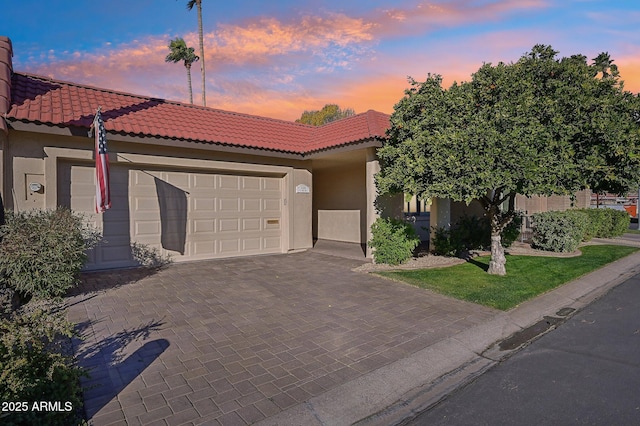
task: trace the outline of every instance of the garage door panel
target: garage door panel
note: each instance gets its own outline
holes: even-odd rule
[[[216,175],[206,174],[193,174],[192,177],[193,184],[191,186],[192,188],[196,188],[204,190],[211,190],[216,188]]]
[[[190,253],[194,259],[197,258],[209,258],[213,256],[211,255],[217,253],[215,241],[210,239],[209,241],[197,242],[191,242],[191,249]]]
[[[261,211],[261,200],[259,199],[243,199],[242,201],[243,205],[242,206],[242,210],[245,212],[257,212]]]
[[[278,235],[273,237],[267,237],[263,238],[263,249],[269,250],[273,250],[277,249],[281,247],[281,239]]]
[[[134,204],[135,210],[142,212],[142,211],[151,212],[158,212],[158,202],[157,198],[153,197],[136,197],[134,200]]]
[[[159,236],[161,229],[160,223],[156,221],[137,221],[134,223],[135,235],[136,237],[143,236]]]
[[[262,220],[259,218],[243,218],[242,221],[242,231],[245,232],[260,231],[261,229],[261,224]]]
[[[275,191],[281,191],[281,179],[279,178],[262,178],[262,189],[268,191],[270,190]]]
[[[164,175],[163,180],[174,186],[175,186],[181,189],[188,189],[190,186],[190,181],[189,183],[190,178],[189,174],[182,172],[169,172]]]
[[[263,211],[268,212],[280,212],[281,204],[280,199],[263,199]]]
[[[259,252],[261,248],[261,238],[257,237],[255,238],[246,238],[242,239],[242,243],[243,251],[248,252],[246,251]]]
[[[153,172],[142,173],[138,171],[131,170],[130,175],[131,182],[136,186],[140,187],[141,186],[145,186],[149,188],[155,188],[155,176]]]
[[[235,218],[229,218],[225,219],[221,219],[218,221],[219,227],[218,225],[219,232],[223,233],[226,232],[238,232],[239,230],[239,219]]]
[[[201,196],[197,198],[194,198],[193,203],[193,210],[196,212],[204,212],[208,214],[216,211],[216,198],[205,198]]]
[[[240,253],[240,241],[237,237],[232,239],[219,239],[219,253],[223,255],[237,254]]]
[[[282,178],[231,175],[182,171],[139,170],[112,164],[111,175],[112,209],[100,215],[95,215],[95,172],[93,166],[68,164],[60,167],[59,202],[83,213],[103,231],[105,240],[95,249],[88,252],[89,262],[88,269],[96,269],[137,265],[130,248],[133,242],[159,248],[163,255],[171,254],[174,261],[277,252],[282,250]]]
[[[218,178],[218,182],[217,189],[224,190],[232,190],[236,191],[240,189],[239,183],[241,179],[237,176],[233,176],[219,175]]]
[[[218,210],[221,212],[233,212],[235,213],[240,212],[240,200],[237,198],[219,198],[218,201]]]
[[[242,189],[246,191],[256,190],[260,190],[261,186],[261,178],[257,177],[243,177],[242,180]]]
[[[215,233],[215,221],[211,219],[206,219],[200,220],[192,220],[193,228],[192,228],[194,233]]]

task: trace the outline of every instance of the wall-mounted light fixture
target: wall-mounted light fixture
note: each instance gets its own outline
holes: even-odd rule
[[[44,188],[42,184],[37,182],[32,182],[30,183],[29,184],[29,189],[33,192],[42,193],[44,190]]]

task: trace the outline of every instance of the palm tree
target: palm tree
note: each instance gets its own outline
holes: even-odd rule
[[[169,46],[170,52],[165,58],[165,62],[169,62],[176,63],[183,60],[187,71],[188,82],[190,101],[193,105],[193,97],[191,79],[191,73],[190,71],[192,63],[198,61],[199,57],[194,54],[194,48],[188,47],[185,42],[180,36],[170,42]]]
[[[206,106],[205,83],[205,71],[204,48],[203,36],[202,13],[202,0],[189,0],[187,4],[187,9],[191,11],[195,4],[197,6],[198,18],[199,44],[200,49],[201,67],[202,89],[202,102],[203,106]]]
[[[602,72],[602,78],[605,79],[611,76],[612,77],[617,78],[619,75],[618,66],[612,63],[614,62],[610,57],[609,52],[603,52],[593,59],[593,64],[597,72]]]

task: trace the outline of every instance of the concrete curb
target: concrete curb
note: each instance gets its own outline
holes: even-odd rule
[[[554,316],[562,308],[582,309],[617,285],[640,272],[640,252],[637,252],[516,307],[509,311],[497,313],[492,319],[444,339],[409,356],[342,385],[258,423],[264,425],[397,425],[432,405],[457,388],[469,382],[514,351],[499,352],[496,348],[497,343],[549,316]]]

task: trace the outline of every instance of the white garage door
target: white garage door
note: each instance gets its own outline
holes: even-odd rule
[[[103,229],[105,241],[91,253],[87,270],[138,265],[141,261],[135,257],[141,251],[131,250],[132,246],[157,248],[164,256],[169,255],[176,261],[282,252],[282,204],[283,182],[282,177],[245,176],[226,174],[179,171],[143,170],[112,166],[111,175],[112,208],[99,216],[94,213],[95,191],[93,166],[63,164],[59,172],[59,203],[77,211],[86,212],[96,226]]]

